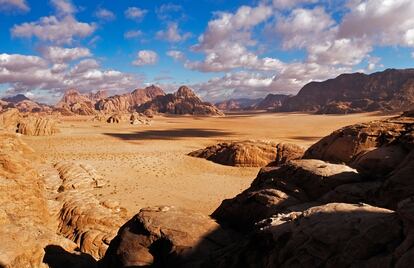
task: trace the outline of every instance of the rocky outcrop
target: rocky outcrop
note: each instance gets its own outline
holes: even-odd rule
[[[22,117],[18,110],[14,108],[13,108],[2,111],[0,114],[0,127],[4,129],[9,131],[16,132],[18,123]]]
[[[45,255],[45,248],[49,245],[58,245],[64,250],[71,252],[77,247],[74,243],[56,234],[56,222],[49,211],[49,204],[45,196],[45,185],[42,178],[32,164],[36,159],[34,152],[13,134],[6,134],[0,133],[0,140],[0,239],[2,243],[0,247],[0,267],[47,267],[43,262]]]
[[[55,109],[60,112],[64,115],[78,114],[79,115],[92,115],[96,113],[95,108],[95,103],[107,95],[105,91],[98,91],[97,93],[93,93],[82,95],[78,90],[74,89],[68,89],[65,93],[61,100],[55,105]]]
[[[178,91],[172,94],[168,94],[164,96],[159,96],[154,99],[153,100],[143,104],[137,108],[137,112],[144,112],[151,109],[154,113],[163,113],[183,115],[186,114],[192,115],[209,116],[223,116],[224,114],[212,104],[206,102],[202,102],[200,98],[189,88],[185,86],[183,86],[178,89]]]
[[[242,98],[238,99],[231,99],[216,103],[215,106],[219,109],[223,111],[232,111],[247,110],[254,109],[255,106],[262,101],[264,100],[262,99],[255,99]]]
[[[116,238],[112,241],[104,259],[105,267],[146,267],[152,265],[156,267],[187,267],[193,267],[193,264],[199,262],[217,250],[232,243],[237,237],[235,233],[224,231],[215,221],[204,215],[194,211],[176,208],[171,206],[161,206],[163,207],[144,208],[120,229]]]
[[[81,252],[89,254],[96,259],[100,259],[105,254],[110,242],[115,236],[118,229],[126,220],[126,210],[120,207],[118,203],[113,201],[108,200],[104,202],[99,202],[92,193],[93,188],[99,187],[103,187],[103,179],[92,167],[81,163],[65,162],[60,162],[55,165],[61,180],[61,184],[58,189],[59,193],[56,198],[62,205],[58,215],[59,221],[59,225],[58,229],[60,234],[76,243]]]
[[[156,86],[152,85],[143,89],[137,89],[130,93],[119,95],[112,96],[108,98],[102,99],[95,104],[95,108],[100,111],[109,112],[124,112],[133,111],[140,105],[147,102],[152,100],[158,96],[164,96],[165,92],[160,88]]]
[[[379,72],[368,75],[360,73],[347,74],[343,74],[333,79],[321,82],[312,82],[304,86],[297,95],[284,101],[280,111],[300,111],[326,113],[339,113],[343,114],[348,113],[376,111],[400,111],[413,108],[414,102],[414,69],[405,69],[399,70],[393,69],[389,69],[382,72]]]
[[[24,135],[31,136],[48,136],[53,135],[60,132],[58,126],[57,128],[57,123],[54,119],[45,117],[32,116],[28,116],[19,120],[16,132]]]
[[[254,106],[253,107],[254,109],[259,110],[269,110],[273,111],[281,107],[284,101],[289,97],[288,95],[280,94],[268,94],[265,98]]]
[[[241,231],[248,231],[252,229],[257,222],[278,213],[289,211],[295,211],[318,204],[319,198],[333,190],[340,185],[360,182],[361,179],[357,171],[344,165],[329,164],[319,160],[295,160],[289,162],[281,167],[265,168],[261,170],[257,177],[249,188],[232,199],[224,200],[220,206],[213,212],[212,216],[220,222]]]
[[[304,148],[293,144],[269,142],[270,141],[261,141],[245,140],[247,141],[229,142],[225,142],[192,152],[188,154],[190,156],[203,158],[220,164],[232,166],[249,167],[262,167],[270,164],[277,166],[287,162],[287,161],[301,158],[304,152]]]

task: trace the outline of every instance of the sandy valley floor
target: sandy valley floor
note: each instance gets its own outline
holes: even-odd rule
[[[209,214],[218,206],[223,199],[232,197],[247,187],[255,177],[260,168],[240,168],[223,166],[204,160],[185,156],[192,151],[225,140],[258,139],[293,142],[304,146],[308,146],[334,130],[346,125],[379,119],[380,116],[369,114],[359,114],[342,116],[334,115],[278,114],[261,113],[263,114],[234,114],[221,118],[171,117],[156,117],[151,126],[134,126],[127,124],[112,125],[89,121],[84,118],[66,118],[61,125],[62,133],[49,137],[24,137],[25,141],[37,151],[45,161],[52,163],[62,160],[73,160],[91,164],[105,179],[107,183],[105,187],[96,190],[97,197],[102,200],[109,198],[119,201],[122,206],[126,207],[131,215],[135,214],[141,207],[157,205],[174,205],[197,210]]]

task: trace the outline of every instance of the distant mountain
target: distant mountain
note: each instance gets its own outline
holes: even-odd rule
[[[121,95],[117,95],[102,99],[95,104],[95,109],[102,111],[109,112],[130,111],[136,109],[140,105],[147,102],[152,100],[158,96],[164,96],[165,92],[160,88],[156,86],[152,85],[143,89],[136,89],[130,93],[128,93]]]
[[[245,110],[250,109],[256,105],[263,100],[263,98],[255,99],[243,98],[239,98],[237,99],[231,99],[216,103],[215,106],[219,109],[225,111]]]
[[[22,101],[27,100],[31,100],[28,98],[23,94],[17,94],[17,95],[9,97],[6,97],[2,99],[2,100],[6,102],[15,104]]]
[[[283,102],[289,97],[288,95],[280,94],[268,94],[265,98],[252,108],[259,110],[274,110],[282,106]]]
[[[203,101],[189,88],[185,86],[181,86],[178,91],[172,94],[167,94],[163,96],[159,96],[155,97],[152,101],[147,102],[141,105],[136,110],[140,112],[144,112],[147,110],[151,110],[152,112],[159,113],[178,114],[201,115],[220,116],[225,115],[218,109],[212,104]]]
[[[335,78],[320,82],[313,82],[309,83],[302,88],[297,95],[286,99],[279,111],[301,111],[334,114],[339,114],[374,111],[398,111],[407,110],[414,107],[414,69],[388,69],[382,72],[379,72],[368,75],[362,73],[342,74]]]
[[[55,109],[59,111],[65,115],[75,114],[84,115],[91,115],[95,114],[94,106],[95,102],[92,95],[86,94],[82,94],[76,89],[68,89],[65,93],[61,100],[55,105]]]

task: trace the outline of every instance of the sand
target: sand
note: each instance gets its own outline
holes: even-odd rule
[[[119,201],[122,206],[126,207],[131,216],[144,207],[158,205],[172,205],[197,210],[209,215],[226,198],[231,198],[249,186],[260,168],[242,168],[219,165],[206,160],[186,156],[189,152],[221,141],[255,139],[291,142],[307,147],[338,128],[351,124],[379,119],[385,117],[373,114],[333,115],[316,115],[283,113],[279,114],[263,113],[251,113],[249,114],[232,114],[222,118],[181,116],[157,116],[151,126],[146,126],[123,124],[111,124],[92,122],[90,117],[63,118],[60,127],[62,132],[54,136],[44,137],[23,137],[26,142],[39,153],[43,160],[51,164],[63,160],[79,161],[90,164],[104,177],[107,185],[94,191],[99,200],[111,199]]]

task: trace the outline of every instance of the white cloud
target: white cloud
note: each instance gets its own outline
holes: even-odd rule
[[[191,37],[191,33],[187,32],[188,33],[180,33],[180,31],[178,27],[178,24],[174,22],[170,22],[169,24],[168,22],[167,29],[164,31],[158,31],[156,35],[157,38],[160,39],[175,43],[184,41]]]
[[[166,54],[171,57],[175,60],[181,61],[185,61],[186,59],[186,58],[183,52],[176,50],[170,50],[169,52],[168,50]]]
[[[137,58],[131,63],[134,65],[138,66],[147,65],[151,65],[155,64],[158,60],[158,56],[156,52],[151,50],[142,50],[137,53]]]
[[[147,10],[136,7],[129,7],[124,13],[126,17],[133,20],[138,20],[136,21],[142,20],[144,16],[145,16],[148,11]]]
[[[30,9],[25,0],[0,0],[0,10],[9,10],[18,9],[18,10],[26,12],[30,10]]]
[[[107,9],[101,8],[100,8],[95,12],[95,16],[100,19],[108,21],[114,20],[116,18],[115,14],[111,11]]]
[[[274,0],[272,1],[274,6],[279,9],[286,9],[296,7],[302,4],[316,3],[319,1],[317,0]]]
[[[48,46],[50,47],[42,47],[41,46],[40,51],[44,58],[45,58],[55,63],[63,63],[86,57],[93,56],[88,48],[79,47],[71,48],[65,48],[53,46]]]
[[[58,14],[63,15],[69,15],[75,13],[77,10],[70,0],[51,0],[52,5],[54,6]]]
[[[183,10],[182,6],[170,3],[166,3],[168,4],[163,4],[158,8],[156,9],[156,13],[159,19],[164,20],[170,20],[172,19],[172,15],[182,11]]]
[[[11,30],[12,36],[17,37],[23,37],[27,38],[36,37],[41,40],[50,42],[58,44],[71,44],[75,38],[82,38],[86,37],[90,35],[94,32],[96,28],[95,24],[90,24],[82,22],[77,21],[73,16],[67,15],[61,19],[54,16],[44,17],[40,18],[38,21],[27,23],[23,23],[19,25],[15,25]]]
[[[414,2],[410,0],[353,0],[348,3],[349,12],[344,17],[342,22],[339,27],[339,36],[346,38],[356,38],[365,39],[373,45],[388,46],[392,46],[397,45],[401,46],[414,47],[414,18],[412,14],[414,14]]]
[[[124,38],[127,39],[131,39],[136,38],[142,36],[142,31],[138,30],[131,30],[124,33]]]
[[[74,87],[82,91],[90,91],[94,89],[104,89],[112,91],[123,90],[130,90],[136,87],[140,81],[138,77],[127,73],[123,73],[115,70],[103,70],[95,59],[86,59],[71,67],[64,63],[56,63],[51,65],[45,60],[37,56],[13,54],[3,54],[0,54],[0,84],[4,84],[9,85],[9,91],[15,94],[35,90],[41,92],[48,93],[47,96],[57,95],[53,98],[56,98],[68,88]],[[60,94],[53,94],[57,92]]]

